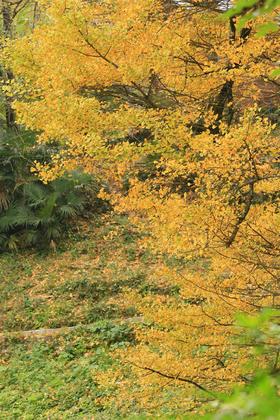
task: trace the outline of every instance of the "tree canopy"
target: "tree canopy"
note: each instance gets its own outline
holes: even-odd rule
[[[79,166],[109,181],[110,190],[99,195],[110,199],[116,211],[127,214],[143,235],[138,247],[149,248],[156,256],[158,265],[151,270],[151,279],[158,285],[172,284],[179,287],[179,292],[172,295],[144,296],[135,292],[124,292],[123,299],[127,304],[133,302],[149,324],[149,328],[136,327],[138,344],[125,351],[117,351],[116,355],[124,362],[119,369],[100,376],[100,383],[118,384],[118,404],[124,404],[128,392],[132,392],[139,404],[152,409],[156,395],[159,402],[175,408],[179,404],[186,409],[195,408],[199,403],[186,397],[185,387],[193,387],[211,396],[218,390],[227,390],[234,384],[247,382],[242,369],[250,357],[247,346],[242,346],[234,340],[240,333],[234,322],[237,312],[254,313],[264,308],[279,307],[279,227],[280,223],[279,126],[268,114],[279,107],[279,81],[272,74],[279,64],[279,31],[275,30],[261,37],[255,34],[267,19],[277,22],[277,9],[271,8],[249,20],[240,21],[244,16],[242,6],[225,19],[224,14],[226,2],[214,1],[173,2],[156,0],[107,0],[101,1],[65,0],[40,0],[41,20],[31,33],[14,40],[7,40],[2,56],[6,66],[12,70],[14,77],[5,87],[7,95],[11,96],[17,115],[17,123],[38,132],[38,143],[60,143],[49,163],[35,162],[37,174],[46,183]],[[123,375],[128,361],[137,379],[137,386]],[[258,364],[272,363],[276,355],[272,353],[259,356]],[[185,261],[174,270],[172,259]],[[173,398],[165,389],[172,389]]]

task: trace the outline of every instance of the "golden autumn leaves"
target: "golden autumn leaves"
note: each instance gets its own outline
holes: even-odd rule
[[[245,107],[262,98],[257,81],[269,78],[271,67],[276,60],[279,40],[276,33],[266,38],[249,37],[246,42],[238,37],[230,43],[227,24],[215,11],[209,10],[202,14],[179,8],[167,15],[158,1],[146,0],[90,2],[53,0],[45,3],[45,18],[32,34],[10,43],[5,52],[7,59],[19,81],[28,79],[28,95],[18,96],[15,103],[19,122],[40,133],[39,142],[59,141],[61,150],[48,165],[34,164],[45,183],[77,165],[90,172],[95,172],[110,181],[112,201],[117,211],[128,213],[141,231],[148,232],[139,245],[151,249],[157,256],[157,263],[150,274],[153,282],[158,285],[165,283],[178,286],[178,293],[173,296],[125,294],[125,301],[135,303],[139,311],[150,324],[150,328],[137,328],[138,345],[118,355],[123,362],[129,360],[137,377],[137,388],[123,376],[123,369],[113,374],[119,386],[119,402],[133,389],[139,405],[152,406],[151,395],[156,395],[160,402],[176,407],[177,399],[187,408],[193,406],[193,400],[186,398],[185,387],[178,377],[188,378],[210,389],[227,389],[232,383],[242,381],[242,365],[248,358],[247,348],[239,348],[232,339],[238,333],[233,325],[235,313],[240,311],[253,312],[261,308],[278,305],[277,283],[279,276],[279,192],[280,185],[277,136],[268,120],[262,119],[258,107],[243,114]],[[126,140],[130,129],[148,129],[152,135],[138,144]],[[163,374],[138,375],[139,367],[151,368]],[[183,260],[184,264],[170,268],[167,259]],[[129,188],[124,188],[124,177],[129,177]],[[175,394],[168,401],[166,389]],[[113,146],[107,146],[116,139],[122,139]],[[148,161],[150,170],[142,174]],[[100,381],[110,380],[106,374]]]

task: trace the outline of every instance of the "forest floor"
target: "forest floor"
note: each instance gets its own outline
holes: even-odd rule
[[[123,305],[121,301],[119,305],[110,303],[110,299],[118,295],[124,287],[147,290],[147,270],[154,262],[153,257],[147,251],[139,250],[137,243],[138,234],[128,222],[126,217],[107,215],[90,223],[82,224],[75,234],[61,247],[54,253],[31,253],[3,254],[0,258],[0,418],[17,419],[105,419],[120,418],[117,410],[106,411],[100,402],[101,392],[95,380],[95,370],[105,370],[115,362],[110,355],[110,349],[132,345],[133,339],[132,323],[140,317],[135,308]],[[135,418],[143,418],[140,413]]]

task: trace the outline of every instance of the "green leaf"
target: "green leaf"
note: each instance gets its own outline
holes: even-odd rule
[[[277,32],[279,29],[279,25],[273,22],[269,22],[264,24],[263,24],[259,26],[258,25],[257,32],[256,36],[261,37],[267,35],[268,33]]]
[[[77,213],[75,208],[73,206],[69,205],[65,204],[67,205],[61,205],[63,206],[59,207],[58,211],[62,216],[67,218],[68,217],[72,217],[76,216]]]
[[[270,76],[273,78],[278,78],[280,75],[280,68],[276,69],[272,71]]]
[[[231,17],[240,14],[244,9],[253,7],[257,2],[259,0],[241,0],[237,2],[234,7],[227,11],[225,14],[226,17]]]
[[[41,205],[45,202],[46,198],[47,197],[46,192],[42,186],[37,183],[32,182],[25,185],[24,185],[23,189],[23,193],[25,196],[31,208],[32,207],[37,207]]]
[[[56,202],[58,195],[56,192],[52,192],[54,193],[51,193],[46,202],[45,206],[39,211],[38,216],[42,219],[50,219],[53,214],[54,209],[56,204]]]

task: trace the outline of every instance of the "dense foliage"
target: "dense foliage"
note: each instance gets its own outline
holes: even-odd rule
[[[31,172],[34,167],[34,161],[41,162],[47,162],[50,158],[50,151],[48,147],[36,145],[33,135],[27,132],[18,133],[12,132],[3,132],[0,142],[0,249],[5,250],[15,250],[19,248],[26,248],[31,246],[55,248],[59,240],[70,226],[70,221],[82,215],[91,209],[98,210],[98,202],[97,195],[99,187],[98,182],[93,180],[91,176],[84,174],[80,171],[73,171],[47,185],[43,183]]]
[[[153,255],[154,263],[147,267],[149,282],[142,287],[122,287],[111,299],[112,306],[120,302],[142,316],[143,321],[134,326],[133,339],[125,348],[110,348],[110,353],[118,362],[104,371],[95,372],[101,395],[99,401],[104,410],[109,410],[113,400],[118,414],[125,416],[132,412],[155,414],[160,406],[163,413],[184,414],[189,411],[203,415],[219,392],[230,393],[233,387],[253,383],[243,390],[246,396],[252,395],[251,406],[244,409],[242,392],[232,399],[236,416],[262,415],[254,395],[271,393],[276,408],[279,367],[279,317],[258,316],[279,308],[280,191],[279,132],[279,46],[278,1],[240,1],[225,15],[227,1],[115,0],[94,1],[72,0],[41,0],[37,2],[40,12],[34,28],[15,40],[9,32],[1,55],[6,76],[3,87],[6,104],[18,115],[15,123],[37,132],[37,149],[51,151],[47,159],[32,158],[35,177],[27,187],[12,180],[16,210],[8,206],[5,196],[1,201],[5,213],[0,222],[11,232],[37,226],[50,241],[55,241],[61,222],[71,216],[75,217],[82,208],[78,185],[67,177],[80,166],[89,174],[101,176],[111,188],[99,192],[99,198],[110,200],[116,213],[125,214],[137,229],[138,257],[148,252]],[[234,320],[240,311],[250,315],[253,324],[264,321],[265,329],[277,330],[276,336],[252,328],[253,344],[240,344],[244,331]],[[252,346],[258,348],[259,337],[267,343],[269,351],[258,351],[255,355],[256,364],[249,364]],[[261,379],[256,378],[256,366],[263,368]],[[18,224],[9,223],[9,216],[19,218]],[[232,416],[222,409],[220,418]],[[54,139],[58,147],[50,150]]]

